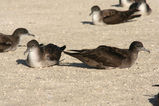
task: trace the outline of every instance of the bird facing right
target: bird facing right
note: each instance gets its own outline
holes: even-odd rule
[[[114,47],[102,45],[94,49],[89,49],[75,50],[71,50],[69,51],[74,51],[73,53],[71,52],[64,52],[64,53],[69,55],[78,59],[89,66],[94,68],[103,69],[117,68],[128,68],[132,66],[135,62],[138,56],[138,53],[141,51],[145,51],[150,53],[150,51],[144,48],[143,44],[142,43],[138,41],[133,41],[135,42],[132,42],[129,48],[130,49],[122,49]]]
[[[0,34],[0,52],[1,52],[15,51],[17,49],[18,45],[20,42],[20,40],[21,36],[25,35],[32,36],[36,36],[34,35],[29,33],[29,31],[25,28],[18,28],[11,34],[13,35],[8,35],[1,33]]]

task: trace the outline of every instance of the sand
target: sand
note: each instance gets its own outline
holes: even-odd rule
[[[22,37],[20,44],[25,45],[30,39],[36,39],[40,42],[45,44],[49,43],[53,43],[60,46],[67,45],[67,50],[72,49],[94,48],[100,45],[105,45],[114,46],[122,48],[128,48],[131,42],[135,40],[143,42],[144,46],[152,52],[149,54],[145,52],[140,52],[136,62],[130,69],[115,69],[109,70],[89,69],[78,60],[62,53],[61,61],[63,59],[62,64],[66,64],[66,66],[57,66],[42,68],[30,68],[22,64],[27,56],[23,54],[26,49],[25,47],[19,47],[15,52],[1,53],[0,58],[0,106],[152,106],[156,99],[154,96],[159,92],[158,88],[151,86],[154,84],[159,84],[159,41],[159,7],[158,9],[159,0],[147,0],[153,11],[150,16],[146,16],[136,19],[132,22],[115,25],[96,26],[80,23],[83,21],[91,21],[91,17],[89,16],[90,8],[94,5],[99,5],[102,9],[111,8],[115,8],[110,6],[118,3],[118,0],[1,0],[0,7],[0,32],[7,34],[11,34],[17,27],[24,27],[37,36],[35,38],[26,36]],[[126,8],[116,8],[121,10],[125,10]]]

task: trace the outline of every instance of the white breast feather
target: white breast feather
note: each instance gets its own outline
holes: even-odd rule
[[[99,23],[99,25],[104,23],[103,22],[102,20],[101,22],[101,17],[100,12],[93,12],[92,16],[92,20],[94,24],[98,25]]]
[[[139,7],[140,12],[145,13],[146,13],[147,9],[146,11],[146,3],[142,3]]]
[[[28,57],[28,59],[30,63],[27,63],[32,67],[42,67],[39,55],[38,56],[38,52],[35,48],[34,50],[30,51]]]
[[[43,60],[40,58],[37,50],[38,49],[34,49],[30,51],[28,57],[28,63],[29,61],[28,65],[32,67],[42,67],[51,66],[57,64],[57,61],[56,60],[52,61],[52,60],[46,58]]]

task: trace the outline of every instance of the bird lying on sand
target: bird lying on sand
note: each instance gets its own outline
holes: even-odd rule
[[[31,67],[44,67],[51,66],[59,64],[59,59],[60,61],[61,54],[66,47],[67,46],[59,47],[55,45],[50,43],[51,44],[46,45],[42,45],[37,42],[39,41],[33,40],[32,40],[28,42],[27,45],[27,49],[24,53],[24,54],[28,53],[28,55],[26,61],[27,65]]]
[[[149,15],[152,11],[152,10],[149,5],[146,1],[147,0],[119,0],[119,4],[118,5],[114,5],[112,6],[121,7],[129,7],[129,11],[131,9],[135,9],[139,10],[139,13],[143,15]]]
[[[92,21],[94,25],[109,24],[117,24],[129,21],[129,20],[142,16],[139,14],[135,15],[135,12],[139,11],[136,9],[132,9],[125,11],[120,11],[113,9],[109,9],[101,10],[99,6],[94,6],[91,8],[91,12],[90,14],[92,17]]]
[[[138,52],[143,51],[150,52],[149,50],[145,49],[142,43],[138,41],[133,41],[135,42],[132,42],[129,48],[130,49],[121,49],[114,47],[113,47],[102,45],[94,49],[90,49],[74,50],[69,50],[74,52],[73,53],[64,51],[65,54],[69,55],[78,59],[89,66],[92,67],[100,69],[104,69],[119,68],[128,68],[132,66],[135,62],[138,56]]]
[[[23,28],[19,28],[15,30],[12,35],[8,35],[1,33],[0,34],[0,52],[1,52],[15,51],[17,49],[18,45],[20,42],[21,35],[22,36],[24,35],[35,36],[35,35],[29,33],[27,29]]]
[[[139,14],[146,15],[150,15],[152,11],[152,10],[148,4],[147,4],[146,0],[139,0],[135,2],[130,5],[129,10],[134,9],[135,9],[139,10]]]

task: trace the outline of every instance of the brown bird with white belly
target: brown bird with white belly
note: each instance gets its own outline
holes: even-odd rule
[[[129,7],[129,9],[136,9],[140,11],[139,13],[143,15],[151,15],[149,14],[153,11],[152,10],[149,5],[146,1],[147,0],[119,0],[119,4],[118,5],[114,5],[112,6],[123,7]]]
[[[34,35],[29,33],[27,29],[23,28],[19,28],[15,30],[12,35],[8,35],[1,33],[0,34],[0,52],[4,52],[13,51],[17,49],[18,45],[20,42],[20,40],[21,36],[25,35],[34,36]]]
[[[24,54],[28,53],[28,55],[26,61],[27,65],[31,67],[41,67],[39,68],[51,66],[59,64],[59,59],[60,61],[61,54],[66,47],[66,46],[59,47],[55,45],[50,43],[50,44],[45,45],[41,45],[37,42],[39,41],[33,40],[32,40],[28,42],[27,45],[27,49],[24,53]]]
[[[129,20],[142,16],[139,14],[135,15],[135,12],[139,11],[137,9],[133,9],[125,11],[120,11],[113,9],[109,9],[101,10],[99,6],[95,5],[97,6],[93,6],[91,9],[91,13],[90,14],[92,17],[92,21],[94,25],[109,24],[117,24],[129,21]]]

